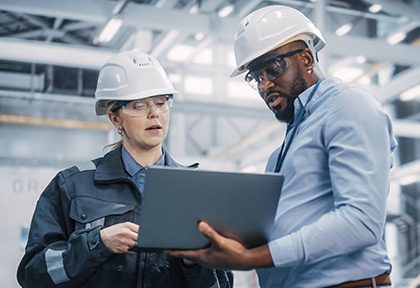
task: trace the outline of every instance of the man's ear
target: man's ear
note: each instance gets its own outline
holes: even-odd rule
[[[314,64],[314,57],[309,49],[305,49],[301,55],[303,60],[303,65],[304,63],[305,68],[309,69],[313,68]]]

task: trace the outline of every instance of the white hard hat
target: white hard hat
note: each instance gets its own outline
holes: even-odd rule
[[[100,70],[95,95],[96,105],[95,106],[97,116],[106,114],[109,101],[121,101],[141,99],[153,96],[179,93],[174,88],[172,84],[168,78],[166,73],[156,58],[152,56],[136,50],[132,50],[117,54],[109,59]]]
[[[235,35],[234,50],[237,67],[230,77],[236,76],[246,71],[249,63],[268,52],[276,48],[297,40],[301,40],[305,41],[310,49],[316,53],[325,46],[325,42],[321,33],[309,19],[298,10],[286,6],[278,5],[272,5],[257,10],[246,16],[240,23],[237,31]]]

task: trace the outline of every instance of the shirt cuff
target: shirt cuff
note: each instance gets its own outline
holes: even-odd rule
[[[304,252],[302,242],[300,238],[296,232],[292,234],[288,235],[269,242],[268,245],[271,256],[275,267],[284,267],[293,266],[304,261]]]

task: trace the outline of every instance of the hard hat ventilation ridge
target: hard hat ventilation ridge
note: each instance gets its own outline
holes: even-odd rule
[[[152,64],[152,60],[148,57],[145,59],[141,59],[144,61],[141,61],[135,58],[132,58],[133,63],[139,66],[140,67],[144,67],[153,65]]]

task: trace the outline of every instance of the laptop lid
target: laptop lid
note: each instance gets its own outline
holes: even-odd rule
[[[210,171],[192,169],[154,166],[147,169],[145,183],[145,188],[140,218],[140,230],[137,244],[139,248],[156,250],[165,249],[199,249],[207,246],[211,243],[198,230],[197,225],[200,220],[204,220],[220,233],[225,236],[238,240],[249,248],[261,245],[268,242],[270,233],[272,228],[283,181],[283,176],[274,173],[260,174]]]

